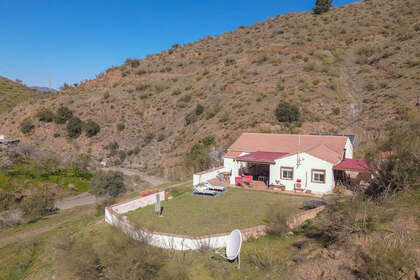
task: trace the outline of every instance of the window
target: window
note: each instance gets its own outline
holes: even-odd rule
[[[281,178],[287,180],[293,180],[293,168],[291,167],[281,167]]]
[[[325,170],[313,169],[312,170],[312,183],[325,183],[325,175],[326,171]]]

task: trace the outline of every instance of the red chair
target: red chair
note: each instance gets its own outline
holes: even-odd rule
[[[245,182],[245,184],[250,185],[251,185],[252,181],[252,176],[246,176],[248,175],[244,176]]]
[[[242,186],[243,181],[241,176],[237,176],[236,178],[235,176],[235,181],[236,185],[241,186]]]

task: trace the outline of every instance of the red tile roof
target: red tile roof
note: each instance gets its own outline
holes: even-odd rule
[[[242,152],[238,151],[228,151],[224,156],[224,157],[233,158],[234,158],[240,155]]]
[[[324,160],[335,164],[340,162],[343,157],[344,150],[348,137],[344,136],[305,135],[285,134],[246,133],[244,133],[230,146],[229,151],[257,152],[256,151],[294,154],[302,152],[307,152],[307,153]]]
[[[287,155],[287,153],[267,152],[253,152],[246,155],[240,156],[235,158],[235,160],[240,161],[252,162],[269,163],[274,164],[274,160],[281,158]]]
[[[365,172],[371,172],[371,169],[365,160],[351,159],[344,159],[343,161],[336,165],[335,165],[333,169],[336,170],[352,171]]]

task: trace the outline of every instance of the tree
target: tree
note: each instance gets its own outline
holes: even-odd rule
[[[100,132],[100,126],[95,122],[91,120],[89,120],[85,123],[84,128],[84,130],[86,134],[87,137],[92,137],[96,135],[96,134]]]
[[[30,118],[26,118],[28,119],[23,120],[20,125],[20,129],[23,134],[28,134],[36,127],[33,124],[32,120]]]
[[[73,115],[72,111],[68,108],[64,106],[61,106],[61,107],[57,109],[56,117],[55,118],[55,122],[58,124],[62,124],[66,123],[69,119],[71,119]]]
[[[289,123],[300,120],[299,119],[300,113],[298,108],[296,105],[287,103],[288,102],[281,102],[278,106],[275,111],[276,118],[277,118],[279,122],[285,122]]]
[[[65,90],[71,88],[71,86],[65,82],[64,83],[60,88],[60,90]]]
[[[72,117],[68,122],[66,128],[67,132],[69,137],[74,138],[76,138],[80,136],[82,132],[83,123],[82,122],[78,117]]]
[[[332,3],[332,0],[317,0],[314,8],[313,9],[314,14],[321,14],[327,12],[328,12],[331,7]]]
[[[98,171],[94,176],[91,182],[90,187],[90,192],[96,196],[101,196],[105,195],[111,197],[116,197],[122,193],[126,190],[123,178],[123,174],[121,172],[113,171]]]

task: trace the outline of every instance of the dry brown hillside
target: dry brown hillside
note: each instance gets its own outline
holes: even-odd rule
[[[170,50],[141,59],[130,59],[123,65],[109,69],[98,77],[35,104],[22,104],[2,116],[0,131],[62,156],[78,153],[90,153],[99,159],[122,154],[124,164],[171,176],[179,176],[188,172],[182,168],[183,154],[203,137],[214,134],[218,148],[223,149],[243,131],[276,132],[336,132],[357,134],[359,147],[363,147],[379,134],[386,122],[403,120],[409,114],[418,114],[420,87],[420,2],[416,0],[371,0],[354,3],[344,7],[337,7],[322,15],[314,15],[310,12],[279,15],[262,22],[214,37],[208,37],[184,46],[175,45]],[[76,139],[65,137],[65,125],[39,122],[34,116],[42,108],[57,109],[61,104],[67,106],[82,120],[94,119],[101,127],[100,133],[90,139],[83,135]],[[301,110],[301,121],[292,125],[279,124],[273,112],[280,100],[296,104]],[[19,131],[19,122],[28,117],[33,118],[36,126],[32,134],[25,136]],[[111,152],[103,147],[114,141],[118,143],[118,151]],[[198,104],[203,105],[203,112],[195,112]]]

